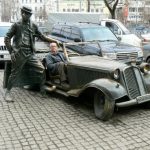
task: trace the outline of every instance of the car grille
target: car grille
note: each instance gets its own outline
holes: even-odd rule
[[[138,53],[137,52],[133,52],[131,53],[117,53],[117,58],[118,60],[131,59],[136,59],[138,57]]]
[[[140,95],[145,93],[145,90],[143,82],[139,69],[134,67],[129,67],[128,69],[127,67],[124,71],[124,77],[125,79],[128,92],[130,98],[133,99]]]
[[[0,46],[0,50],[7,50],[6,46]]]

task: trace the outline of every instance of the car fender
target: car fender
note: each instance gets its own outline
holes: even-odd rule
[[[86,90],[88,88],[93,88],[97,89],[101,91],[109,97],[110,99],[114,100],[118,99],[127,95],[127,91],[126,90],[121,84],[116,81],[110,79],[106,79],[104,78],[102,79],[98,79],[91,82],[85,85],[83,89],[82,88],[82,92]]]

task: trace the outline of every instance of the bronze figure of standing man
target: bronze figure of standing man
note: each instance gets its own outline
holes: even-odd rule
[[[47,37],[41,33],[38,29],[37,25],[30,21],[30,18],[32,14],[32,9],[29,7],[23,6],[21,9],[21,13],[22,19],[19,21],[13,24],[7,33],[4,40],[6,46],[10,54],[11,58],[11,67],[12,65],[11,73],[8,80],[7,88],[5,94],[5,100],[8,102],[12,102],[14,101],[12,96],[11,95],[10,91],[18,79],[21,72],[24,66],[27,64],[33,68],[32,70],[38,70],[38,71],[41,75],[41,83],[40,85],[41,89],[44,84],[45,80],[44,68],[41,62],[35,56],[35,37],[39,37],[41,40],[49,42],[56,42],[57,44],[57,41],[48,37]],[[13,39],[12,44],[11,43],[11,39]]]

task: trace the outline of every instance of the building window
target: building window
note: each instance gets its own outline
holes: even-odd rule
[[[37,0],[35,0],[35,3],[37,3]]]
[[[37,7],[35,7],[35,12],[37,12]]]
[[[64,12],[67,10],[63,9],[63,13]]]
[[[99,9],[96,9],[96,12],[99,12]]]
[[[137,9],[130,7],[132,8],[129,8],[130,13],[131,12],[135,12],[136,10]]]
[[[143,12],[144,10],[141,6],[138,10],[139,12]]]
[[[91,12],[94,12],[94,9],[91,9]]]
[[[42,0],[40,0],[40,3],[42,3]]]

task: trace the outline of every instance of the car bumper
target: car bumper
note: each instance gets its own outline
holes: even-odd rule
[[[116,103],[116,106],[119,107],[126,107],[134,105],[141,104],[147,102],[149,102],[150,100],[150,94],[145,94],[147,95],[139,96],[135,99],[129,100],[130,101],[120,102]]]

